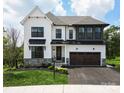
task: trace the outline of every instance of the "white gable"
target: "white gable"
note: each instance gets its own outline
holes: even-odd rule
[[[38,17],[36,16],[40,17],[44,17],[45,15],[38,7],[36,8],[35,9],[35,10],[31,12],[29,16],[34,17]]]
[[[24,17],[24,18],[21,22],[22,25],[26,22],[29,17],[35,18],[36,17],[41,17],[41,18],[45,17],[50,21],[52,22],[40,9],[37,5],[28,15]]]

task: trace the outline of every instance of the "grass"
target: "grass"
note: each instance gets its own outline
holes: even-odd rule
[[[53,72],[42,70],[26,70],[24,71],[8,71],[4,72],[4,76],[3,80],[4,84],[2,85],[7,86],[18,86],[33,85],[41,85],[56,84],[67,84],[68,82],[67,76],[66,74],[62,74],[56,73],[55,81],[53,78]]]
[[[107,59],[106,64],[108,64],[114,66],[115,70],[118,70],[116,71],[120,72],[120,57],[116,57],[115,59]]]

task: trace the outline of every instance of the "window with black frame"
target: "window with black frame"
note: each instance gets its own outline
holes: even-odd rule
[[[79,27],[78,39],[81,39],[79,40],[84,39],[85,39],[85,34],[84,27]]]
[[[43,58],[44,57],[43,50],[43,46],[32,46],[31,50],[32,49],[31,53],[32,51],[32,58]]]
[[[56,29],[56,37],[57,39],[61,39],[62,30],[60,29]]]
[[[73,39],[73,30],[69,30],[69,39]]]
[[[92,39],[93,33],[92,34],[92,29],[93,28],[90,27],[86,28],[86,39]]]
[[[95,39],[101,39],[101,28],[100,27],[96,27],[95,30]]]
[[[31,27],[31,36],[34,37],[44,37],[44,27]]]

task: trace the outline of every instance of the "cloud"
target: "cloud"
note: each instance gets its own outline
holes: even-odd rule
[[[75,0],[71,0],[71,6],[72,10],[76,15],[91,16],[99,18],[103,18],[108,12],[114,9],[115,1],[113,0],[77,0],[79,1]]]
[[[4,25],[13,24],[18,25],[14,23],[18,23],[19,26],[20,24],[21,19],[29,13],[30,10],[31,12],[31,9],[37,5],[41,8],[42,11],[46,13],[46,12],[51,11],[55,14],[58,15],[66,15],[66,11],[63,7],[63,3],[62,0],[4,0],[4,5],[3,9],[4,13]],[[13,20],[14,18],[14,22]]]
[[[23,38],[24,32],[23,27],[20,23],[20,22],[31,10],[32,9],[37,5],[39,6],[41,10],[45,13],[49,11],[52,11],[54,14],[59,15],[66,15],[66,11],[63,7],[63,3],[62,0],[4,0],[3,3],[4,4],[3,9],[4,14],[3,19],[3,23],[4,27],[10,28],[14,28],[13,27],[19,30],[20,32],[21,30],[20,35],[20,42],[24,41],[23,40]]]
[[[63,3],[62,0],[36,0],[34,1],[35,5],[38,5],[41,9],[44,13],[45,12],[52,11],[54,14],[59,15],[66,15],[66,11],[63,7]]]

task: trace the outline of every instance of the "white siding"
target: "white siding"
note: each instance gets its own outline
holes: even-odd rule
[[[62,38],[61,39],[65,40],[65,38],[66,38],[67,41],[69,38],[69,30],[73,30],[73,40],[76,39],[76,31],[74,27],[64,26],[53,26],[52,35],[52,39],[56,39],[56,29],[62,29]],[[65,36],[66,36],[66,37],[65,37]]]
[[[66,30],[66,37],[67,41],[69,38],[69,30],[73,30],[73,40],[76,39],[76,31],[74,27],[68,27],[67,25]]]
[[[24,24],[24,58],[31,58],[31,50],[29,50],[29,39],[39,39],[37,38],[42,39],[46,39],[46,44],[45,42],[46,49],[44,51],[44,58],[51,58],[51,48],[50,44],[51,40],[51,22],[48,18],[44,19],[46,18],[30,18],[29,20],[28,18]],[[31,27],[44,27],[44,37],[43,38],[41,37],[31,37]],[[46,16],[39,11],[35,11],[29,16],[41,16],[39,17],[44,16]]]
[[[65,40],[65,26],[53,26],[52,35],[52,39],[56,39],[56,29],[62,29],[62,38],[61,39]]]

